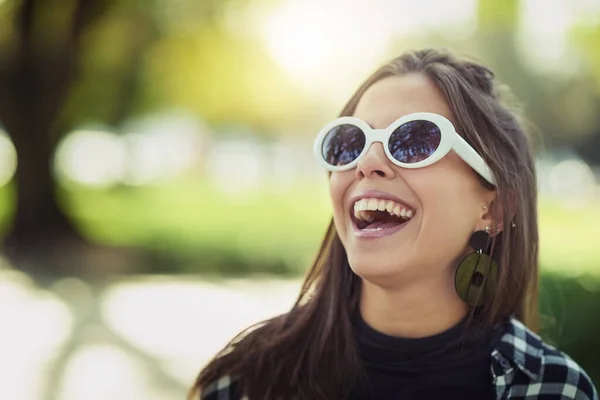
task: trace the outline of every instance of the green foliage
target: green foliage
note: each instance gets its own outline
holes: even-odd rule
[[[0,236],[4,234],[8,230],[12,217],[15,208],[14,193],[14,186],[11,184],[4,187],[0,188]]]
[[[246,0],[210,1],[195,2],[186,0],[168,1],[163,0],[133,1],[103,0],[94,20],[82,33],[80,50],[77,56],[77,76],[60,116],[60,136],[70,127],[85,124],[109,126],[117,131],[127,117],[159,109],[180,107],[194,112],[211,122],[234,122],[259,127],[271,127],[282,121],[295,123],[302,120],[298,99],[300,91],[273,62],[262,45],[254,40],[230,34],[223,26],[227,14],[232,8],[248,4]],[[39,8],[37,18],[41,52],[64,48],[72,22],[69,20],[75,1],[55,2]],[[14,29],[16,7],[6,7],[0,18],[0,45],[15,40]]]
[[[210,26],[199,26],[193,32],[165,37],[147,53],[143,74],[143,85],[147,106],[160,106],[181,107],[195,112],[214,124],[235,123],[262,129],[284,126],[297,126],[306,123],[303,119],[311,108],[307,98],[302,96],[301,90],[288,78],[267,53],[263,45],[255,40],[238,36]]]
[[[540,290],[540,311],[542,315],[541,334],[544,339],[568,354],[586,370],[596,384],[600,381],[600,364],[597,359],[600,351],[600,296],[600,279],[597,274],[584,276],[577,278],[569,278],[558,272],[554,273],[545,272],[541,277]],[[566,264],[563,270],[567,270],[571,267]]]
[[[492,31],[497,29],[506,30],[513,30],[517,27],[518,21],[520,0],[504,0],[500,1],[492,0],[479,0],[477,12],[478,24],[480,30]]]
[[[141,99],[140,76],[145,52],[159,36],[150,8],[138,1],[129,3],[116,2],[83,34],[81,52],[78,62],[79,76],[72,88],[68,101],[63,111],[62,118],[71,126],[91,121],[100,122],[104,125],[114,126],[122,123],[123,119],[136,112]]]
[[[126,117],[159,109],[182,108],[195,113],[211,123],[242,124],[263,130],[306,123],[306,115],[314,108],[296,84],[278,67],[257,38],[235,34],[223,26],[226,12],[233,6],[247,3],[239,0],[199,2],[177,1],[172,3],[156,0],[147,5],[139,2],[114,4],[84,35],[79,67],[80,76],[71,91],[71,95],[63,113],[63,119],[71,124],[98,123],[118,128]]]
[[[258,267],[259,271],[281,272],[296,274],[305,269],[313,256],[325,230],[329,215],[329,206],[323,191],[313,185],[299,184],[289,190],[281,191],[271,188],[259,188],[255,191],[233,195],[224,195],[206,183],[196,182],[182,182],[158,187],[131,188],[123,186],[106,192],[80,189],[64,191],[65,207],[70,210],[86,236],[101,243],[141,248],[149,251],[158,259],[170,259],[188,272],[213,271],[223,267],[230,271],[246,272]]]
[[[600,23],[593,25],[581,25],[574,27],[570,35],[571,39],[583,62],[584,70],[588,71],[589,75],[592,79],[597,93],[600,93],[600,51],[597,50],[600,49]]]

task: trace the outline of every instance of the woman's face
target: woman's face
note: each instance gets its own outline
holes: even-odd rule
[[[350,266],[356,274],[367,280],[383,285],[392,285],[400,280],[439,278],[452,273],[455,265],[467,251],[469,237],[474,230],[482,229],[489,224],[483,205],[489,206],[493,199],[494,193],[483,188],[476,175],[465,162],[452,151],[434,165],[416,169],[406,169],[395,165],[386,157],[382,143],[374,143],[354,170],[332,173],[329,181],[330,193],[333,204],[335,226],[347,253]],[[377,129],[385,128],[400,117],[417,112],[437,113],[451,120],[455,120],[448,105],[439,91],[426,76],[419,74],[408,74],[403,76],[386,78],[374,84],[364,93],[357,106],[354,115]],[[368,212],[355,211],[355,202],[362,198],[368,198],[358,203],[359,208],[385,201],[384,206],[401,213],[413,216],[401,225],[391,223],[387,229],[373,229],[385,226],[381,223],[362,230],[356,225],[365,226],[370,217]]]

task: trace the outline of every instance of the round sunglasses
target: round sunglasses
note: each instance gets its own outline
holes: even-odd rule
[[[342,171],[354,168],[374,142],[382,142],[386,154],[390,161],[403,168],[420,168],[428,166],[442,159],[450,150],[454,150],[456,154],[485,179],[492,184],[496,184],[491,171],[481,156],[458,134],[450,121],[443,116],[432,113],[420,112],[407,115],[395,121],[387,129],[373,129],[366,122],[354,117],[341,117],[326,125],[320,132],[315,141],[314,148],[315,156],[328,171]]]

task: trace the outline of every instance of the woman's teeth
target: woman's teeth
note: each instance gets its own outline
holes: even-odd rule
[[[374,198],[364,198],[354,203],[354,216],[358,219],[365,220],[371,223],[374,219],[372,214],[365,211],[386,211],[390,214],[408,220],[414,216],[414,211],[394,201]]]

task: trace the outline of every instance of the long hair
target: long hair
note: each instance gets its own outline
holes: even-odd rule
[[[510,316],[520,319],[533,330],[537,330],[538,264],[538,235],[536,179],[531,143],[516,112],[510,110],[505,100],[508,93],[489,69],[475,61],[460,57],[446,50],[428,49],[404,54],[378,69],[359,88],[344,107],[340,116],[352,116],[361,97],[370,86],[384,78],[413,73],[423,73],[438,87],[453,112],[457,130],[488,164],[497,184],[493,187],[482,180],[487,189],[497,191],[497,200],[503,209],[503,232],[493,247],[500,261],[498,283],[492,299],[478,311],[479,322],[490,328]],[[361,288],[360,279],[349,267],[345,250],[331,221],[312,267],[308,272],[296,302],[289,312],[251,327],[234,338],[200,373],[190,393],[190,399],[199,394],[211,383],[226,375],[239,382],[239,389],[252,400],[275,399],[342,399],[348,397],[356,381],[364,377],[352,329],[351,316],[357,308]]]

